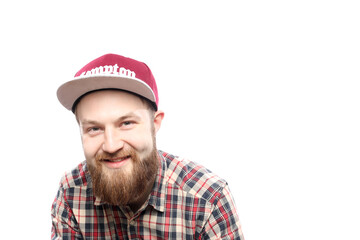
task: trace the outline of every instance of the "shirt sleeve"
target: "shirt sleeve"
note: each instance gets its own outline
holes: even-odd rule
[[[79,229],[78,225],[70,207],[68,205],[64,196],[65,189],[61,186],[60,187],[56,197],[52,205],[51,213],[52,223],[51,238],[52,240],[69,239],[79,240],[83,238]]]
[[[222,193],[218,201],[214,205],[212,210],[210,216],[204,226],[200,239],[212,239],[245,240],[242,232],[240,223],[239,218],[236,211],[236,207],[229,189],[227,184],[223,189]]]

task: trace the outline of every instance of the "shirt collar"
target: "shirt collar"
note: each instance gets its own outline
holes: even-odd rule
[[[163,156],[162,156],[161,152],[158,152],[159,160],[159,167],[157,175],[154,184],[152,192],[151,192],[148,204],[149,205],[153,206],[156,210],[163,212],[164,212],[165,206],[165,198],[167,181],[166,174],[167,170],[167,166]]]

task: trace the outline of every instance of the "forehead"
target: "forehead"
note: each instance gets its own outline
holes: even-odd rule
[[[98,120],[102,118],[118,117],[130,113],[138,113],[146,111],[147,112],[146,106],[142,100],[137,96],[133,94],[127,92],[116,90],[104,90],[91,93],[83,97],[78,104],[76,108],[76,115],[78,119],[87,118],[93,118],[94,120]]]

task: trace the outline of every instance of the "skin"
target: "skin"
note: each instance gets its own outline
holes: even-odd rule
[[[87,95],[80,101],[76,109],[76,115],[80,129],[83,148],[86,159],[89,164],[94,164],[96,160],[96,155],[105,153],[112,154],[120,153],[130,147],[134,149],[142,161],[153,149],[153,135],[156,135],[161,126],[164,115],[162,111],[151,112],[145,103],[137,96],[126,92],[113,90],[104,90],[95,92]],[[114,171],[120,170],[129,175],[133,166],[131,158],[119,159],[115,158],[111,160],[120,160],[116,162],[101,162],[104,166],[104,174],[110,174]],[[147,184],[147,189],[137,202],[132,203],[134,210],[143,204],[147,198],[153,185],[153,181]]]

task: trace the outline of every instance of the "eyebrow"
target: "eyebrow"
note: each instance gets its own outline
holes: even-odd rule
[[[139,116],[132,112],[130,112],[116,119],[115,122],[121,122],[125,120],[130,118],[134,119],[138,121],[141,119]],[[79,123],[82,125],[86,125],[84,124],[93,125],[101,125],[101,123],[95,120],[87,119],[85,119]]]

